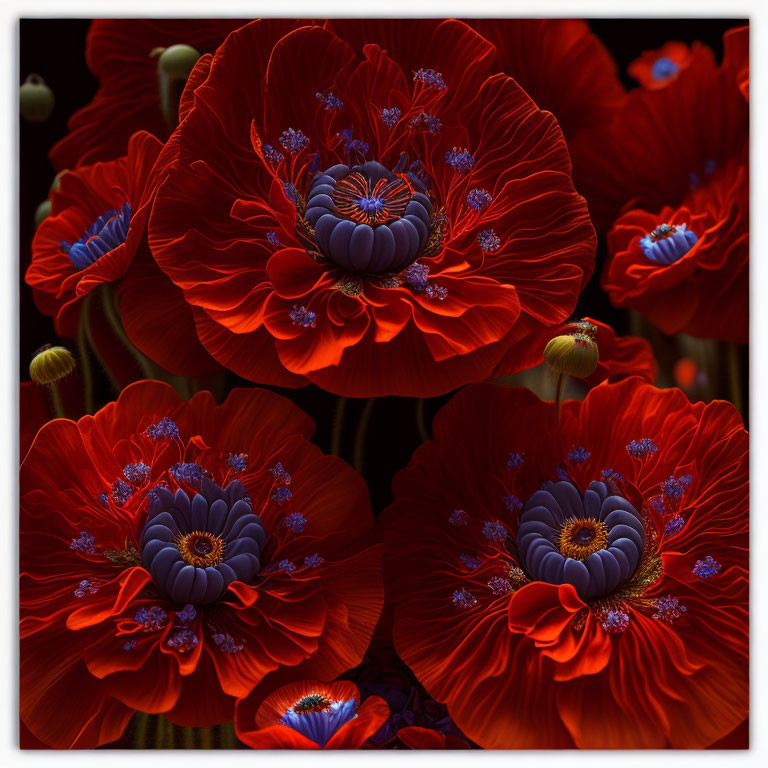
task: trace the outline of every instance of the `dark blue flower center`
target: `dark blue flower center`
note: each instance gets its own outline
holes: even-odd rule
[[[60,244],[63,252],[68,256],[75,269],[82,270],[90,266],[105,254],[122,244],[126,241],[132,213],[130,204],[125,202],[119,210],[115,209],[108,211],[100,216],[75,243],[68,243],[63,240]]]
[[[416,260],[428,241],[433,207],[423,183],[413,174],[397,174],[372,160],[356,166],[338,164],[315,176],[308,191],[305,218],[314,229],[314,241],[319,251],[337,266],[350,272],[380,274],[400,271]]]
[[[329,702],[321,708],[305,706],[307,699],[321,698],[325,700],[325,696],[313,695],[301,700],[287,710],[280,723],[297,731],[323,748],[335,733],[345,724],[357,716],[358,703],[354,699],[345,701]]]
[[[571,482],[547,482],[531,496],[521,511],[516,543],[522,565],[531,579],[556,584],[571,583],[584,601],[609,594],[628,581],[638,568],[645,547],[646,533],[639,514],[625,498],[610,494],[605,483],[593,481],[582,497]]]
[[[660,225],[650,233],[641,239],[640,245],[646,257],[653,262],[662,265],[669,265],[679,260],[696,244],[698,238],[694,231],[688,230],[685,223],[676,226],[664,223]]]
[[[661,57],[654,62],[651,72],[653,79],[657,81],[664,81],[669,79],[678,74],[680,67],[675,61],[667,57]]]
[[[244,487],[239,481],[233,481],[224,490],[206,478],[201,478],[200,492],[191,497],[181,488],[174,494],[166,488],[157,486],[150,495],[149,514],[141,536],[142,563],[150,573],[156,588],[166,598],[180,604],[202,605],[217,601],[233,581],[251,582],[260,570],[261,553],[266,536],[261,520],[253,512]]]

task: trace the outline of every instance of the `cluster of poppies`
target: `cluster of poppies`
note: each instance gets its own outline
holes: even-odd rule
[[[598,319],[572,320],[580,295],[594,272],[598,233],[607,235],[608,257],[598,281],[616,307],[633,308],[662,332],[745,344],[748,333],[748,28],[728,31],[721,63],[707,46],[671,42],[630,65],[639,87],[625,90],[612,57],[585,22],[570,20],[175,20],[94,20],[88,34],[86,62],[101,83],[92,103],[71,116],[69,134],[49,152],[57,173],[49,214],[36,229],[26,281],[60,336],[92,343],[110,323],[120,345],[176,386],[140,375],[102,408],[73,419],[22,418],[20,597],[22,745],[40,748],[91,748],[119,741],[137,711],[194,729],[234,722],[237,738],[252,748],[707,748],[733,733],[748,717],[748,436],[736,407],[724,401],[691,403],[680,390],[654,388],[657,366],[648,340],[620,336]],[[434,417],[433,437],[400,462],[390,506],[374,515],[364,475],[313,444],[314,421],[290,400],[290,390],[310,385],[345,398],[452,396]],[[545,400],[505,379],[546,359],[557,371],[583,379],[584,400]]]

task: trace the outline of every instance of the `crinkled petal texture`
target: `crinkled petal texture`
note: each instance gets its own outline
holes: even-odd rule
[[[725,42],[730,54],[718,68],[712,49],[696,42],[691,46],[689,63],[674,80],[659,89],[633,88],[614,122],[580,133],[569,145],[572,154],[576,186],[587,198],[592,219],[599,229],[608,229],[621,209],[629,203],[653,211],[665,205],[677,207],[713,166],[722,167],[731,158],[739,155],[749,135],[749,108],[745,97],[748,80],[748,33],[746,28],[741,33],[726,33]]]
[[[193,101],[167,149],[167,179],[159,189],[150,224],[150,246],[155,259],[193,308],[199,341],[220,363],[249,380],[295,387],[311,381],[330,391],[350,396],[436,395],[491,374],[503,354],[529,345],[537,332],[566,319],[593,267],[595,239],[584,201],[572,188],[568,152],[553,115],[540,111],[511,77],[489,75],[494,47],[462,22],[427,20],[384,23],[333,20],[326,28],[307,26],[288,32],[275,20],[259,20],[233,33],[214,55],[206,79],[194,88]],[[426,188],[432,210],[429,221],[401,227],[391,247],[405,247],[427,276],[420,282],[396,273],[345,271],[314,243],[315,231],[303,216],[305,196],[316,171],[371,159]],[[351,222],[333,232],[335,253],[348,252]],[[474,208],[467,201],[471,190],[483,190],[490,197]],[[362,235],[353,247],[364,248]]]
[[[360,662],[379,615],[383,598],[378,547],[370,541],[373,518],[364,481],[340,459],[324,455],[308,441],[315,425],[283,397],[260,389],[235,389],[220,407],[206,391],[185,402],[166,384],[144,380],[125,388],[116,402],[76,422],[55,419],[40,430],[21,468],[21,715],[31,734],[53,747],[93,747],[118,738],[133,710],[164,713],[174,724],[200,726],[233,720],[235,702],[258,684],[266,691],[273,685],[311,677],[330,680]],[[163,486],[176,494],[178,508],[199,516],[198,492],[217,486],[234,489],[223,493],[224,500],[243,487],[267,537],[261,541],[260,572],[248,583],[233,581],[218,601],[200,606],[190,619],[181,606],[163,598],[153,584],[156,574],[143,569],[139,551],[151,493]],[[208,525],[220,516],[223,500],[212,505]]]
[[[72,337],[76,335],[80,306],[85,296],[101,285],[119,280],[129,268],[145,233],[153,187],[152,172],[162,147],[161,141],[143,131],[133,135],[128,144],[127,156],[107,162],[98,162],[61,175],[58,189],[51,192],[52,211],[36,231],[32,244],[32,260],[25,276],[26,282],[33,287],[35,301],[41,312],[54,318],[56,330],[61,335]],[[91,236],[90,241],[99,241],[98,251],[91,248],[91,263],[85,264],[74,259],[69,247],[88,236],[90,229],[109,212],[123,212],[127,203],[129,216],[124,215],[120,230],[106,239]]]
[[[633,376],[637,376],[650,383],[654,383],[658,369],[651,345],[646,339],[632,336],[617,336],[612,327],[593,318],[587,317],[582,319],[594,326],[594,340],[598,348],[599,357],[597,366],[592,374],[584,379],[587,386],[592,387],[606,380],[614,381]],[[525,370],[544,363],[544,350],[551,339],[560,335],[571,335],[579,329],[572,323],[566,323],[561,326],[543,331],[535,343],[531,343],[527,349],[528,357],[511,361],[505,358],[495,372],[495,376],[504,376],[516,370]]]
[[[179,44],[189,45],[202,54],[213,52],[229,33],[246,22],[235,19],[126,19],[95,19],[91,24],[86,40],[86,61],[89,69],[99,80],[98,91],[90,103],[73,114],[68,123],[70,133],[50,150],[51,162],[57,171],[120,157],[125,154],[131,134],[144,129],[164,142],[174,126],[167,123],[163,116],[158,80],[157,61],[163,49]]]
[[[389,707],[383,699],[377,696],[370,696],[361,703],[359,691],[353,683],[346,681],[324,683],[317,680],[304,680],[281,686],[259,703],[258,697],[251,697],[248,701],[238,702],[236,726],[238,737],[253,749],[357,749],[380,728],[389,715]],[[350,719],[328,726],[302,728],[301,717],[325,719],[331,713],[322,710],[299,716],[295,728],[280,722],[286,713],[300,702],[315,697],[324,697],[326,705],[353,702],[351,709],[354,714]],[[311,737],[319,732],[328,737],[326,744],[319,743]]]
[[[608,236],[609,258],[602,276],[602,285],[615,306],[636,308],[667,334],[683,332],[699,337],[746,343],[749,331],[749,203],[748,154],[746,146],[741,156],[733,159],[692,190],[679,208],[665,207],[655,213],[633,208],[618,219]],[[679,227],[683,225],[698,238],[693,246],[672,263],[659,263],[646,255],[641,243],[663,223]]]
[[[467,22],[494,45],[499,69],[515,79],[541,108],[552,112],[558,120],[567,141],[581,131],[611,122],[626,98],[626,92],[619,79],[615,61],[598,37],[591,33],[588,23],[577,19],[475,19]]]
[[[462,390],[436,415],[434,440],[417,449],[409,466],[394,479],[395,503],[384,512],[385,580],[394,605],[394,646],[432,696],[447,704],[451,717],[467,736],[485,748],[702,748],[715,743],[743,721],[748,710],[748,436],[734,407],[724,402],[690,404],[679,390],[660,390],[633,378],[592,388],[584,401],[562,403],[559,424],[553,403],[542,402],[526,390],[477,385]],[[592,481],[600,481],[640,512],[646,537],[643,559],[626,586],[597,600],[583,601],[572,584],[530,581],[517,558],[519,508],[549,480],[574,483],[576,502]]]

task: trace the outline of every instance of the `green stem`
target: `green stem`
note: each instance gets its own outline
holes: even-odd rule
[[[560,418],[560,406],[563,384],[564,378],[564,374],[560,373],[558,377],[556,392],[555,401],[556,414],[558,423]]]
[[[57,382],[53,382],[48,385],[48,390],[51,396],[55,416],[58,418],[66,418],[59,388]]]
[[[742,416],[743,414],[742,390],[741,379],[741,362],[739,349],[737,345],[733,343],[728,343],[728,355],[729,359],[728,364],[731,401]]]
[[[236,749],[236,740],[234,723],[225,723],[219,726],[220,748],[223,749]]]
[[[359,474],[363,474],[364,464],[364,453],[366,432],[376,398],[369,398],[366,402],[359,420],[355,436],[353,454],[353,465]]]
[[[170,749],[175,749],[175,743],[174,739],[175,733],[175,728],[174,724],[166,720],[165,725],[165,736],[163,746],[163,748]]]
[[[165,729],[166,723],[165,719],[161,714],[155,717],[156,730],[155,733],[154,748],[159,749],[164,747],[165,735]]]
[[[154,371],[151,363],[133,344],[127,336],[122,325],[116,303],[116,298],[111,284],[104,284],[101,290],[102,307],[106,318],[112,330],[133,358],[141,371],[143,376],[149,379],[154,378]]]
[[[85,409],[88,414],[94,413],[95,408],[94,404],[93,381],[93,377],[88,348],[89,326],[88,328],[90,302],[93,295],[89,294],[85,297],[82,305],[79,322],[77,338],[79,353],[80,368],[82,373],[84,388]]]
[[[202,749],[213,749],[213,731],[212,727],[203,727],[196,729],[199,737],[199,747]]]
[[[146,748],[146,737],[148,721],[148,717],[147,713],[141,712],[136,712],[133,719],[134,723],[134,735],[133,740],[134,748],[138,749],[142,749]]]
[[[418,398],[416,405],[416,419],[418,432],[422,442],[426,442],[432,439],[432,436],[426,423],[425,412],[425,398]]]
[[[182,734],[182,743],[184,749],[196,749],[195,738],[195,730],[190,727],[183,727],[181,732]]]
[[[341,439],[343,428],[346,400],[344,396],[337,399],[333,420],[331,439],[330,451],[332,455],[340,456]]]

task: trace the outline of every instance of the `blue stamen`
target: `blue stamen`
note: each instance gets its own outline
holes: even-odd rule
[[[633,458],[643,459],[658,450],[656,445],[650,438],[644,438],[638,441],[633,440],[630,444],[626,445],[626,449],[629,455]]]
[[[193,605],[187,604],[182,610],[176,613],[176,618],[181,625],[187,625],[193,622],[197,615],[197,612]]]
[[[88,594],[93,594],[99,589],[93,583],[86,579],[80,582],[78,586],[74,591],[75,597],[81,598]]]
[[[94,537],[84,531],[80,531],[80,537],[71,541],[70,545],[70,549],[83,554],[95,554],[94,541]]]
[[[285,526],[295,533],[302,533],[307,520],[300,512],[291,512],[284,520]]]
[[[426,287],[428,280],[429,270],[428,266],[417,263],[413,263],[402,272],[402,276],[407,283],[417,290],[422,290]]]
[[[316,313],[307,309],[304,305],[294,305],[293,310],[289,313],[289,317],[294,325],[308,328],[316,326]]]
[[[157,441],[167,439],[178,439],[179,433],[177,425],[166,416],[161,421],[148,427],[145,432],[149,437]]]
[[[263,150],[263,155],[273,166],[277,166],[284,159],[284,155],[279,151],[270,145],[264,145]]]
[[[446,299],[448,295],[448,290],[442,286],[438,286],[432,283],[428,283],[425,289],[425,293],[428,298],[433,299],[441,300],[441,301]]]
[[[586,450],[583,446],[576,446],[569,451],[568,456],[569,460],[574,463],[579,464],[583,463],[590,458],[590,452]]]
[[[236,473],[244,471],[247,468],[248,454],[244,453],[237,454],[230,454],[227,458],[227,463],[231,470]]]
[[[479,188],[473,188],[467,195],[467,204],[476,211],[481,211],[488,207],[492,201],[492,197],[487,190]]]
[[[131,206],[126,201],[119,210],[113,209],[100,216],[85,232],[82,237],[72,244],[63,241],[59,244],[62,250],[69,258],[73,266],[78,270],[82,270],[92,265],[102,256],[126,242],[131,216]]]
[[[453,511],[449,518],[449,524],[456,526],[466,526],[468,523],[468,517],[467,513],[463,510],[458,509]]]
[[[684,476],[676,480],[673,475],[669,478],[661,483],[662,493],[671,500],[676,501],[681,499],[690,486],[692,480],[691,476]]]
[[[344,102],[340,99],[332,94],[332,91],[325,94],[318,92],[315,95],[318,101],[323,102],[324,108],[327,110],[336,110],[340,109],[344,106]]]
[[[653,614],[652,618],[665,621],[671,623],[682,616],[688,609],[679,603],[679,600],[671,595],[657,599],[656,604],[656,613]]]
[[[179,483],[184,482],[190,485],[198,485],[201,481],[206,472],[200,465],[193,463],[180,462],[172,466],[169,470],[172,477]]]
[[[473,555],[463,553],[459,555],[460,561],[468,568],[471,570],[478,568],[482,562],[481,558]]]
[[[291,482],[291,476],[284,468],[281,462],[277,462],[274,467],[269,470],[277,482],[283,485],[289,485]]]
[[[237,643],[232,636],[227,633],[218,633],[213,635],[213,640],[221,652],[228,654],[235,654],[243,650],[244,646],[244,642]]]
[[[517,497],[513,495],[508,495],[503,497],[503,504],[506,511],[512,514],[519,512],[523,505],[522,501]]]
[[[679,515],[674,515],[667,523],[665,527],[664,534],[666,536],[672,536],[680,532],[685,527],[685,521],[683,517]]]
[[[482,532],[484,537],[492,541],[503,541],[507,535],[507,530],[503,523],[499,521],[485,521]]]
[[[118,505],[123,505],[133,494],[134,490],[128,483],[121,479],[119,479],[113,483],[111,494],[112,500]]]
[[[473,167],[475,163],[475,158],[465,149],[462,150],[454,147],[453,149],[446,152],[446,163],[450,165],[455,171],[462,173],[470,171]]]
[[[438,90],[443,90],[447,87],[444,81],[441,73],[431,69],[423,68],[414,72],[413,77],[414,82],[421,82],[426,86],[434,88]]]
[[[143,608],[139,609],[134,618],[135,621],[142,625],[142,631],[147,632],[160,630],[166,625],[167,619],[167,613],[159,606],[153,606],[149,609]]]
[[[287,501],[291,499],[293,494],[288,488],[282,486],[275,489],[270,498],[280,505]]]
[[[455,591],[452,596],[452,602],[457,608],[466,609],[476,606],[478,601],[469,591],[464,588]]]
[[[188,653],[194,649],[199,643],[198,637],[193,631],[186,629],[181,629],[173,634],[167,642],[167,647],[171,648],[181,653]]]
[[[385,108],[381,110],[381,119],[389,129],[393,129],[401,117],[401,110],[397,107],[393,107],[391,108]]]
[[[151,471],[150,467],[143,462],[138,462],[138,463],[126,465],[123,469],[123,475],[132,485],[141,487],[145,485],[149,482]]]
[[[123,649],[126,651],[130,651],[134,649],[136,645],[136,640],[132,639],[126,641],[123,645]]]
[[[519,468],[522,464],[524,460],[524,454],[521,452],[510,452],[508,456],[507,465],[512,468]]]
[[[693,569],[693,574],[703,579],[708,579],[718,574],[721,569],[721,565],[711,556],[706,556],[704,560],[697,560]]]
[[[494,575],[487,583],[488,587],[495,596],[501,596],[508,593],[513,589],[512,585],[508,580]]]
[[[315,554],[305,557],[303,563],[305,568],[312,568],[317,567],[324,562],[324,558],[322,558],[319,554],[315,553]]]
[[[612,610],[606,614],[602,621],[602,627],[607,632],[613,634],[623,633],[628,628],[630,620],[629,615],[623,612]]]
[[[283,559],[278,564],[278,569],[290,573],[294,572],[296,568],[295,564],[291,560]]]
[[[309,143],[309,139],[302,131],[289,128],[280,135],[280,143],[291,155],[295,155],[302,151]]]
[[[273,231],[269,231],[266,236],[268,242],[272,245],[276,247],[281,247],[281,244],[275,232]]]

